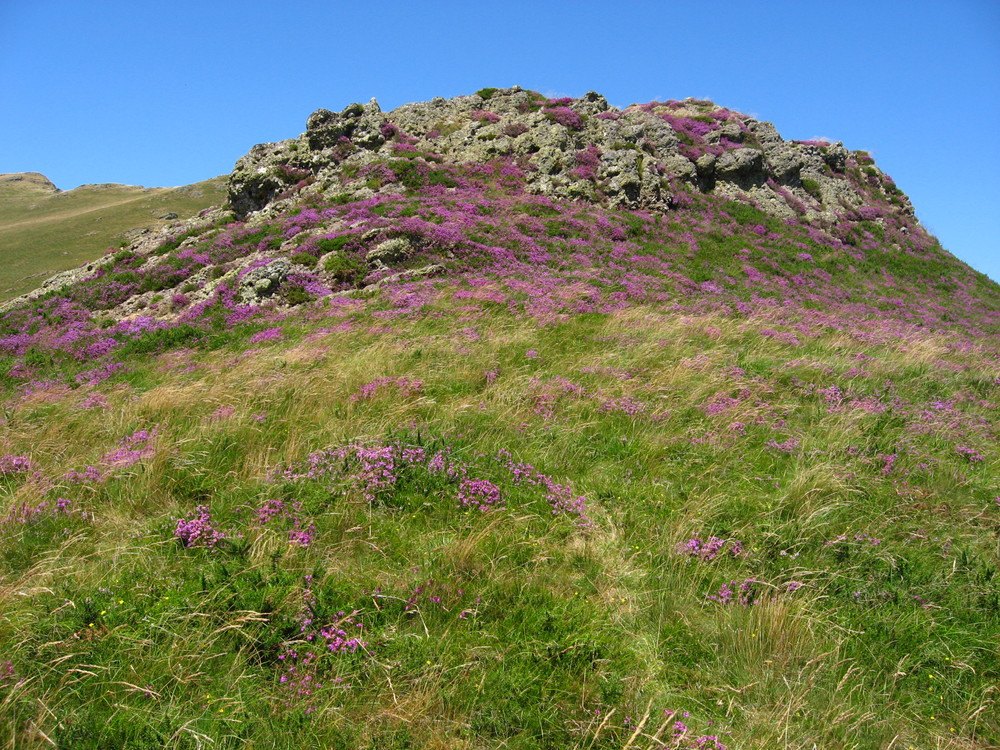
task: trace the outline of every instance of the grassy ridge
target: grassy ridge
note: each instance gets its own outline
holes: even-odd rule
[[[37,181],[0,181],[0,302],[31,290],[47,277],[98,258],[110,247],[118,247],[126,231],[141,227],[161,227],[170,222],[158,218],[172,212],[184,219],[225,200],[224,179],[217,178],[179,188],[144,188],[122,185],[102,185],[84,186],[65,192],[53,192]]]

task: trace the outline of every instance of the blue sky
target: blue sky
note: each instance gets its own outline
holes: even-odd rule
[[[919,217],[951,253],[1000,281],[1000,137],[1000,1],[952,0],[948,3],[878,0],[833,3],[693,1],[534,2],[354,2],[312,0],[188,2],[0,0],[0,172],[41,171],[63,189],[100,182],[179,186],[227,172],[252,145],[299,135],[310,112],[377,97],[384,110],[412,101],[468,94],[482,87],[519,85],[552,94],[577,96],[596,89],[615,105],[695,96],[772,121],[785,138],[842,140],[849,149],[867,149],[912,199]]]

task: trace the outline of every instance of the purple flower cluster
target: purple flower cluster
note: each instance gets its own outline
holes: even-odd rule
[[[955,452],[966,459],[972,464],[979,463],[985,460],[985,456],[975,449],[965,446],[956,446]]]
[[[733,580],[721,585],[716,593],[706,595],[707,599],[723,605],[735,603],[745,606],[751,606],[758,600],[754,585],[759,581],[755,578],[746,578],[742,582]]]
[[[66,515],[70,513],[72,502],[65,498],[58,498],[54,504],[47,501],[42,501],[35,505],[21,504],[10,509],[6,516],[0,519],[0,526],[15,524],[30,524],[44,517],[55,515]],[[86,513],[80,516],[86,518]]]
[[[400,376],[402,377],[385,377],[374,380],[362,386],[357,393],[351,396],[351,401],[364,401],[372,399],[379,391],[389,387],[394,387],[401,396],[410,397],[417,394],[423,389],[424,383],[419,379]]]
[[[196,508],[192,517],[177,519],[174,535],[181,542],[184,547],[201,547],[211,549],[216,547],[227,538],[226,534],[219,530],[213,525],[211,516],[208,506],[203,505]]]
[[[107,379],[127,369],[123,363],[117,362],[112,362],[96,368],[79,373],[74,378],[77,383],[94,385]]]
[[[22,455],[7,454],[0,456],[0,476],[6,476],[31,473],[37,470],[37,465],[30,457]]]
[[[503,504],[500,490],[494,483],[481,479],[466,479],[460,484],[457,496],[459,507],[477,509],[481,511],[502,508]]]
[[[120,440],[118,449],[105,453],[101,461],[106,465],[121,468],[126,468],[135,465],[155,452],[154,440],[160,433],[159,426],[155,426],[151,429],[140,429]]]
[[[299,481],[343,478],[369,502],[375,502],[385,497],[406,477],[441,476],[446,482],[456,484],[457,506],[485,510],[504,507],[500,486],[494,482],[475,475],[474,466],[449,458],[450,449],[429,453],[422,446],[397,443],[386,445],[355,444],[343,447],[326,449],[309,454],[301,467],[272,471],[271,478],[295,482]],[[501,451],[495,459],[499,467],[515,485],[540,488],[553,513],[576,515],[580,527],[590,527],[585,496],[575,494],[570,485],[557,482],[529,465],[515,461],[509,452]],[[259,512],[279,514],[282,510],[277,506]]]
[[[766,442],[765,447],[772,452],[788,455],[794,453],[800,443],[799,438],[791,437],[781,443],[773,439]]]
[[[289,543],[302,547],[309,547],[316,538],[316,528],[314,523],[306,521],[302,516],[303,510],[300,501],[285,502],[279,499],[274,499],[266,502],[261,506],[254,510],[255,519],[259,525],[264,526],[276,519],[282,521],[288,528],[287,533]]]
[[[14,665],[9,659],[4,661],[0,662],[0,687],[7,686],[12,684],[21,685],[24,681],[18,678]]]
[[[736,558],[746,556],[745,548],[741,541],[733,539],[728,539],[712,536],[705,540],[698,538],[692,538],[677,545],[677,552],[708,562],[713,560],[726,548],[730,556]]]
[[[88,464],[83,471],[71,470],[65,473],[62,478],[65,482],[72,484],[88,484],[102,481],[105,477],[104,470]]]
[[[500,116],[488,110],[479,109],[481,110],[475,110],[471,112],[470,117],[473,121],[488,123],[495,123],[500,121]]]
[[[307,575],[303,599],[304,609],[299,617],[301,637],[277,656],[281,670],[277,680],[284,694],[286,707],[301,706],[306,714],[311,713],[316,709],[312,701],[315,692],[323,687],[322,677],[333,665],[338,658],[359,652],[368,653],[368,644],[360,638],[363,625],[357,618],[358,612],[337,612],[335,622],[319,627],[314,625],[315,595],[311,588],[313,576]],[[351,687],[342,677],[338,676],[332,679],[335,686],[344,689]]]
[[[543,110],[543,114],[550,120],[571,130],[581,130],[585,124],[582,116],[574,110],[566,106],[559,105],[547,107]]]
[[[279,340],[283,335],[283,329],[279,327],[275,327],[260,331],[252,335],[249,339],[249,343],[261,343],[267,341]]]

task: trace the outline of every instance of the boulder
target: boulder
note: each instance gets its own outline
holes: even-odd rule
[[[293,264],[288,258],[278,258],[264,265],[252,269],[243,274],[240,280],[237,295],[239,302],[246,305],[258,305],[266,298],[274,294],[290,273]]]
[[[387,140],[382,132],[382,127],[386,121],[376,100],[372,99],[367,106],[357,103],[349,105],[338,114],[326,109],[314,111],[307,120],[305,138],[308,148],[313,151],[320,151],[337,147],[346,138],[355,146],[369,150],[376,150]]]
[[[414,249],[409,239],[402,237],[397,237],[383,241],[367,253],[366,261],[372,268],[384,268],[396,263],[402,262],[413,254]]]

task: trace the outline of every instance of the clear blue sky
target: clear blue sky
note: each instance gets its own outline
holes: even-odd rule
[[[0,0],[0,172],[40,171],[65,190],[83,183],[118,182],[151,186],[185,184],[229,172],[237,158],[255,144],[299,135],[310,112],[376,97],[385,110],[407,102],[472,93],[482,87],[519,85],[546,93],[577,96],[596,89],[615,105],[696,96],[772,121],[785,138],[842,140],[849,149],[867,149],[913,200],[919,217],[951,252],[1000,282],[1000,4],[997,0],[805,2],[801,0],[700,3],[668,0],[593,2],[432,2],[282,0],[139,2],[135,0]]]

